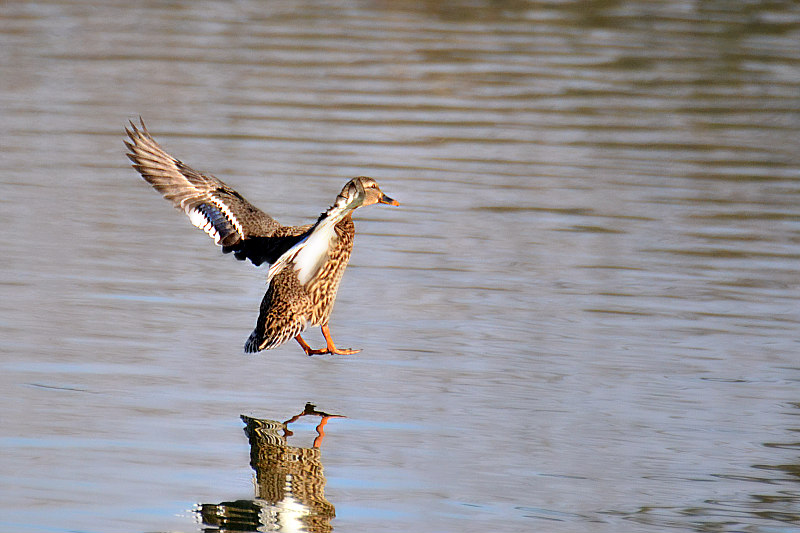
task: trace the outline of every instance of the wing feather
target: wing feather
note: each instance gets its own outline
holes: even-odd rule
[[[149,183],[177,208],[185,212],[192,224],[206,232],[226,253],[231,252],[239,259],[249,259],[257,265],[266,262],[272,262],[302,238],[295,229],[282,226],[274,219],[251,204],[236,191],[214,176],[198,172],[166,152],[150,135],[142,119],[139,126],[130,121],[130,128],[125,128],[129,139],[125,141],[133,166],[142,176]]]
[[[339,196],[334,204],[326,212],[321,214],[317,222],[283,253],[273,261],[268,273],[268,280],[270,280],[290,264],[296,273],[301,284],[307,286],[316,276],[325,262],[330,258],[330,254],[338,242],[335,227],[340,221],[355,209],[357,202],[348,203],[345,197]]]

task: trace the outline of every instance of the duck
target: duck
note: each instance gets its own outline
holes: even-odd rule
[[[142,178],[175,207],[185,213],[192,224],[206,232],[225,253],[258,266],[269,264],[267,275],[268,288],[261,302],[256,326],[245,343],[244,352],[252,353],[273,349],[294,338],[308,356],[325,354],[352,355],[362,350],[337,347],[331,335],[329,321],[342,277],[352,252],[355,230],[352,214],[358,208],[378,204],[398,206],[399,202],[384,194],[375,180],[366,176],[355,177],[346,183],[330,207],[319,215],[315,222],[298,226],[285,226],[252,204],[235,190],[213,175],[196,171],[168,153],[154,140],[140,116],[138,127],[132,120],[125,129],[127,155]],[[308,327],[320,327],[327,346],[314,349],[300,336]]]

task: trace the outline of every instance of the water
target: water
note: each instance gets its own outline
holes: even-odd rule
[[[5,2],[0,8],[0,210],[6,225],[0,236],[0,391],[0,531],[67,532],[199,531],[220,522],[195,510],[228,510],[253,527],[278,523],[311,531],[720,531],[800,531],[799,399],[800,119],[800,9],[792,2],[325,2],[240,2]],[[166,149],[196,168],[213,172],[285,224],[312,221],[352,175],[371,174],[403,207],[358,210],[356,247],[330,325],[338,346],[364,349],[356,356],[307,358],[294,343],[252,358],[240,352],[257,316],[264,273],[223,255],[137,176],[123,155],[123,125],[141,115]],[[312,457],[309,475],[286,458],[254,463],[242,415],[274,429],[269,449],[281,457]],[[310,414],[282,427],[307,406],[331,415],[318,442],[319,415]],[[269,489],[288,473],[292,490]],[[317,330],[307,340],[323,343]]]

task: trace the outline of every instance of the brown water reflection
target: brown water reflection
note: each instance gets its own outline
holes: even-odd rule
[[[314,405],[307,404],[302,412],[283,422],[240,416],[246,425],[244,430],[250,445],[250,465],[255,472],[255,499],[224,502],[217,504],[201,504],[199,511],[203,525],[214,527],[208,531],[305,531],[309,533],[323,533],[332,531],[331,521],[335,516],[335,508],[324,496],[325,480],[320,449],[324,436],[324,427],[330,419],[342,417],[316,410]],[[288,438],[294,434],[288,426],[304,416],[320,417],[315,430],[317,434],[310,447],[288,446]]]

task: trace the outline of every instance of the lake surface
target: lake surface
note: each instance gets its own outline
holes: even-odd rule
[[[636,1],[278,2],[226,2],[4,2],[0,7],[0,231],[0,531],[19,532],[193,532],[216,530],[483,532],[800,531],[800,5],[793,2]],[[226,256],[136,175],[124,155],[123,127],[141,115],[166,150],[198,169],[215,174],[286,225],[307,223],[328,206],[350,176],[371,175],[402,207],[373,206],[356,212],[357,242],[330,324],[337,345],[364,349],[359,355],[306,357],[295,342],[251,357],[241,353],[265,289],[265,272]],[[317,328],[305,337],[315,346],[323,343]]]

